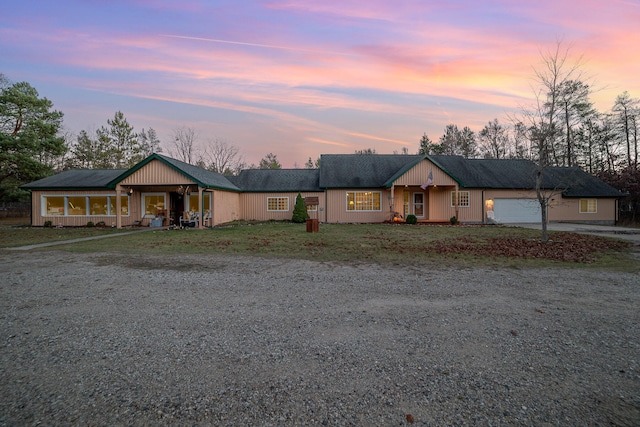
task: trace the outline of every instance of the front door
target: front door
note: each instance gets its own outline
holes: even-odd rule
[[[414,215],[417,217],[424,217],[424,194],[422,193],[414,193],[413,196],[413,207]]]

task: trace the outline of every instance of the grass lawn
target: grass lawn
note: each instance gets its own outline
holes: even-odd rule
[[[539,242],[540,232],[535,230],[494,226],[453,226],[373,224],[321,224],[319,233],[307,233],[305,224],[281,222],[256,224],[240,224],[201,230],[194,229],[178,230],[155,230],[112,238],[62,245],[43,250],[63,250],[81,252],[101,252],[167,254],[237,254],[328,262],[373,263],[402,266],[417,266],[472,267],[477,266],[521,268],[563,266],[636,271],[640,269],[633,257],[628,242],[596,236],[550,232],[550,243]],[[0,247],[19,246],[55,240],[64,240],[131,230],[84,228],[47,229],[24,227],[3,227],[0,234]]]

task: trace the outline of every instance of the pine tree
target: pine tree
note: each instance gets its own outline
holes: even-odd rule
[[[295,204],[292,217],[292,221],[295,223],[301,223],[305,222],[308,217],[306,206],[303,198],[300,193],[298,193]]]

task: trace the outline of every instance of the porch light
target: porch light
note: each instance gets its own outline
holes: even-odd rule
[[[494,203],[493,199],[487,199],[485,202],[486,210],[489,211],[493,211],[494,209]]]
[[[128,191],[126,192],[130,195],[132,195],[134,190],[132,189],[134,188],[129,187]]]

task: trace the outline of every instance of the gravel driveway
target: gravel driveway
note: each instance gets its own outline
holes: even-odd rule
[[[384,268],[363,262],[351,265],[213,255],[177,257],[86,255],[50,251],[21,253],[0,251],[1,350],[0,355],[0,425],[259,425],[339,425],[374,426],[517,425],[548,426],[640,425],[640,279],[638,275],[577,269],[548,269],[540,271],[509,269]]]

